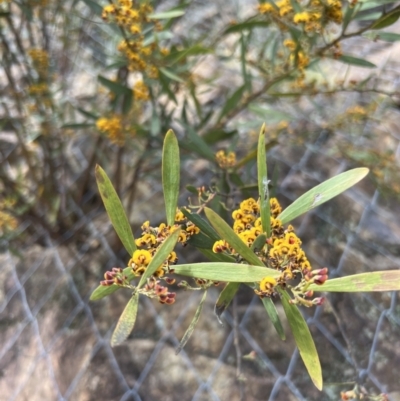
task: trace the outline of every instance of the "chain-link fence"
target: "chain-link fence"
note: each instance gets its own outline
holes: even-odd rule
[[[287,340],[282,342],[267,319],[262,305],[250,290],[241,288],[233,304],[223,316],[224,326],[220,325],[212,312],[219,290],[210,291],[201,318],[191,339],[180,354],[175,355],[175,350],[194,314],[200,293],[178,290],[177,301],[171,309],[143,297],[134,331],[123,345],[111,349],[109,342],[111,334],[127,300],[127,294],[120,291],[101,301],[89,303],[89,297],[106,270],[113,266],[125,265],[127,256],[120,248],[93,186],[93,191],[85,193],[79,204],[68,199],[68,212],[79,217],[69,230],[57,237],[30,218],[17,227],[25,243],[15,250],[12,243],[2,243],[0,282],[0,400],[13,400],[122,400],[339,400],[341,391],[351,390],[357,382],[370,394],[388,393],[391,401],[400,397],[397,368],[400,364],[400,309],[398,292],[348,295],[330,294],[323,306],[304,311],[320,355],[325,382],[322,394],[313,387],[286,326]],[[400,268],[400,222],[398,197],[382,196],[371,181],[365,181],[294,222],[312,266],[329,266],[331,277],[370,271]],[[311,187],[349,167],[349,163],[330,151],[343,134],[331,135],[321,128],[302,143],[295,141],[273,148],[269,155],[270,170],[277,175],[275,191],[284,207]],[[148,218],[153,222],[163,221],[160,200],[162,196],[159,180],[143,171],[136,187],[134,208],[130,216],[135,228]],[[91,163],[85,150],[93,143],[83,135],[72,141],[69,156],[77,171],[70,185],[82,179],[78,173]],[[390,85],[397,86],[400,74],[395,49],[387,54],[388,61],[377,78],[384,81],[390,75]],[[194,163],[186,162],[183,180],[196,186],[209,183],[208,173]],[[396,130],[399,112],[393,108],[389,113],[393,125],[383,126],[383,119],[377,123],[396,147],[397,162],[400,157],[400,136]],[[98,27],[88,24],[80,35],[88,36],[94,44],[99,36]],[[95,81],[96,74],[80,64],[82,58],[74,57],[68,61]],[[17,146],[9,143],[2,150],[2,165],[7,164]],[[297,112],[306,124],[316,120],[299,104]],[[335,105],[323,103],[327,114],[339,103],[347,104],[348,98],[338,96]],[[179,263],[200,257],[184,248]],[[127,155],[123,161],[128,171],[133,162]],[[371,130],[366,121],[365,134],[357,138],[358,144]]]

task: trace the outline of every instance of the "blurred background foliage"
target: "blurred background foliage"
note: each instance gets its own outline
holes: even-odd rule
[[[323,141],[332,141],[330,156],[347,159],[351,165],[371,167],[373,179],[384,192],[400,194],[393,142],[383,124],[392,108],[399,108],[398,84],[381,73],[386,66],[362,56],[368,46],[384,48],[400,40],[400,34],[389,30],[400,16],[400,9],[396,1],[283,0],[254,3],[230,2],[223,6],[199,2],[167,1],[159,2],[120,0],[101,3],[91,0],[57,2],[49,0],[3,0],[0,4],[0,34],[2,58],[0,77],[1,103],[0,235],[7,239],[16,235],[18,222],[28,221],[42,226],[54,236],[71,236],[79,220],[71,205],[90,198],[89,209],[100,205],[93,179],[94,164],[99,163],[109,170],[118,192],[123,192],[130,211],[133,206],[138,178],[159,171],[161,146],[164,134],[171,127],[177,132],[186,159],[206,159],[218,168],[215,155],[218,150],[236,151],[237,164],[230,168],[232,180],[237,182],[236,171],[254,162],[256,133],[262,123],[266,121],[268,147],[303,144],[318,137]],[[350,38],[353,46],[345,45]]]

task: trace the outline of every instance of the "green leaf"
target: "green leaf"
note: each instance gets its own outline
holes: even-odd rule
[[[267,238],[266,234],[259,234],[261,235],[257,236],[255,240],[251,246],[251,250],[254,251],[259,251],[263,248],[266,243]]]
[[[93,112],[85,110],[82,108],[78,107],[75,109],[83,115],[91,119],[97,120],[101,117]]]
[[[271,298],[265,297],[263,299],[262,297],[262,302],[268,314],[271,321],[281,340],[286,340],[286,338],[284,330],[280,319],[275,306]]]
[[[224,263],[207,262],[203,263],[195,263],[178,265],[174,266],[174,270],[175,274],[191,277],[206,279],[215,281],[234,282],[238,282],[242,283],[247,282],[253,283],[254,282],[259,282],[267,276],[275,278],[279,276],[280,272],[276,270],[264,267],[237,263]]]
[[[180,146],[186,149],[190,150],[194,152],[200,156],[205,158],[212,162],[215,162],[215,156],[213,151],[199,134],[189,125],[182,123],[186,131],[186,136],[185,140],[180,142]]]
[[[236,294],[240,286],[240,282],[231,282],[226,285],[220,294],[217,301],[215,305],[214,311],[220,323],[222,323],[220,318],[221,318],[222,313],[226,310]]]
[[[91,10],[94,14],[101,16],[103,9],[103,7],[99,5],[96,1],[88,0],[82,0]]]
[[[208,249],[212,249],[213,246],[215,241],[214,241],[209,237],[203,233],[201,232],[199,233],[194,235],[190,237],[189,241],[187,243],[192,246],[197,248]]]
[[[232,95],[227,99],[225,104],[218,118],[218,122],[219,121],[232,110],[239,104],[241,100],[246,89],[246,85],[244,85],[240,87],[235,91],[234,91]]]
[[[400,5],[392,10],[385,14],[380,18],[372,25],[370,29],[377,30],[382,29],[391,25],[392,25],[399,19],[400,15]]]
[[[184,215],[189,220],[197,226],[200,230],[214,241],[218,241],[220,238],[213,228],[209,225],[209,223],[202,218],[199,214],[195,213],[191,213],[185,208],[180,208],[181,211]]]
[[[170,67],[174,64],[183,59],[186,59],[187,57],[200,55],[207,54],[211,52],[211,49],[209,49],[199,45],[194,45],[194,46],[181,50],[177,50],[172,52],[168,55],[164,57]]]
[[[259,266],[265,266],[259,258],[255,254],[241,239],[223,219],[216,213],[211,209],[205,207],[205,213],[207,217],[211,224],[220,236],[222,238],[227,241],[230,246],[234,248],[236,252],[240,254],[246,261],[254,265]],[[235,281],[233,280],[226,280],[229,281]]]
[[[236,261],[233,257],[222,253],[215,253],[210,249],[198,248],[199,251],[203,254],[210,260],[214,262],[231,263],[235,263]]]
[[[198,321],[201,313],[204,302],[206,298],[207,293],[207,289],[204,293],[202,298],[197,308],[195,315],[192,320],[181,341],[176,351],[177,355],[184,347],[191,336]]]
[[[162,87],[163,91],[164,92],[168,95],[169,99],[173,101],[176,105],[177,103],[177,101],[175,95],[169,86],[169,81],[163,74],[159,74],[159,81]]]
[[[235,168],[236,169],[237,169],[245,165],[251,161],[257,158],[257,149],[256,149],[252,151],[251,151],[245,156],[236,163]],[[266,151],[278,144],[279,143],[275,140],[271,140],[271,141],[267,143],[265,147]]]
[[[318,390],[322,390],[323,385],[322,372],[318,355],[314,342],[306,322],[305,321],[297,306],[289,303],[290,297],[286,291],[283,290],[279,292],[282,294],[281,301],[291,329],[301,357],[314,384]]]
[[[347,55],[343,55],[336,59],[344,63],[361,67],[370,68],[376,68],[376,65],[366,60]]]
[[[113,347],[118,345],[125,341],[126,339],[132,331],[135,323],[138,310],[139,300],[139,292],[135,292],[129,301],[120,317],[111,339],[111,346]]]
[[[260,199],[260,215],[262,224],[262,228],[263,232],[267,234],[267,237],[270,237],[271,233],[270,212],[269,193],[268,185],[267,164],[265,146],[265,124],[263,124],[260,131],[258,143],[257,156],[258,183],[258,187]]]
[[[333,279],[329,279],[322,285],[311,284],[309,288],[311,290],[322,292],[367,292],[390,291],[400,291],[400,270],[388,270],[386,271],[380,271],[364,273]]]
[[[354,185],[362,179],[368,174],[369,170],[368,168],[356,168],[340,174],[318,185],[304,194],[296,200],[277,217],[285,224],[291,221],[297,217],[322,204],[343,192]]]
[[[216,130],[211,130],[206,133],[202,137],[207,144],[211,145],[221,141],[227,140],[231,140],[233,136],[237,134],[237,130],[230,131],[226,131],[219,129],[214,129]]]
[[[119,95],[123,95],[132,94],[132,90],[129,88],[125,86],[120,83],[112,81],[100,75],[98,75],[98,80],[101,84],[107,88],[117,96]]]
[[[173,131],[169,130],[166,135],[164,141],[162,159],[162,181],[166,212],[167,224],[171,226],[174,225],[179,193],[180,175],[180,161],[178,141]]]
[[[175,74],[169,70],[165,68],[159,68],[159,71],[165,76],[170,79],[181,83],[185,83],[185,81]]]
[[[368,32],[364,34],[363,35],[363,36],[369,39],[374,41],[379,40],[390,42],[400,41],[400,34],[388,32]]]
[[[146,282],[147,278],[149,278],[165,261],[173,250],[179,238],[180,232],[181,234],[181,229],[179,228],[170,235],[157,250],[142,276],[139,283],[137,287],[138,289],[142,287]]]
[[[347,5],[346,9],[344,13],[342,29],[343,33],[346,30],[354,14],[357,10],[357,7],[353,6]]]
[[[153,19],[167,19],[176,18],[184,15],[186,11],[182,10],[171,10],[169,11],[151,14],[148,15],[148,18]]]
[[[67,123],[65,124],[64,124],[59,128],[64,129],[81,129],[86,128],[93,127],[96,125],[93,123]]]
[[[105,171],[98,165],[96,165],[95,172],[96,179],[99,191],[109,218],[116,232],[127,252],[131,256],[136,249],[136,245],[134,241],[134,237],[128,220],[121,202],[112,184]]]
[[[387,4],[395,3],[399,0],[359,0],[357,6],[360,5],[360,11],[363,11],[380,6]]]
[[[223,35],[249,30],[256,28],[266,28],[270,25],[270,21],[248,21],[246,22],[245,22],[233,24],[229,27],[223,32]]]

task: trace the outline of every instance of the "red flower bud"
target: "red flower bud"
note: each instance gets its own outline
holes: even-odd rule
[[[328,276],[326,275],[316,275],[313,280],[315,284],[320,285],[324,284],[328,278]]]

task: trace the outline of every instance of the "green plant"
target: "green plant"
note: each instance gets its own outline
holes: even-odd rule
[[[278,201],[269,195],[264,125],[259,134],[257,153],[258,183],[258,200],[250,198],[243,201],[238,209],[233,211],[233,230],[220,214],[210,208],[218,194],[218,189],[208,191],[203,188],[198,189],[199,200],[197,205],[190,205],[177,211],[180,175],[178,142],[173,132],[169,131],[166,135],[163,148],[163,186],[167,223],[151,228],[149,221],[142,225],[143,236],[135,240],[121,203],[107,175],[100,166],[96,166],[96,177],[100,193],[111,221],[122,243],[131,257],[125,268],[114,268],[105,274],[105,278],[91,296],[91,300],[97,300],[125,287],[132,295],[118,322],[111,340],[112,345],[118,345],[127,338],[134,326],[138,309],[139,295],[156,298],[163,304],[173,304],[177,295],[166,287],[175,281],[175,277],[185,276],[194,279],[194,287],[186,281],[180,281],[180,286],[190,290],[203,290],[204,294],[199,304],[195,315],[181,342],[178,351],[185,345],[194,329],[200,315],[208,288],[221,282],[226,283],[216,304],[215,310],[218,318],[229,305],[241,284],[249,285],[263,302],[267,313],[281,338],[285,340],[285,334],[273,300],[280,299],[302,359],[313,382],[318,389],[322,389],[322,374],[317,351],[307,325],[297,305],[311,306],[322,304],[323,298],[314,296],[314,292],[351,292],[400,290],[400,271],[383,271],[359,274],[329,280],[327,268],[313,270],[310,265],[292,226],[283,227],[295,218],[331,199],[355,184],[367,175],[369,169],[357,168],[338,175],[311,189],[282,211]],[[173,250],[178,242],[193,246],[209,258],[209,263],[176,264],[176,254]],[[204,211],[207,221],[199,215]],[[225,208],[216,210],[225,210],[229,205],[225,201]]]

